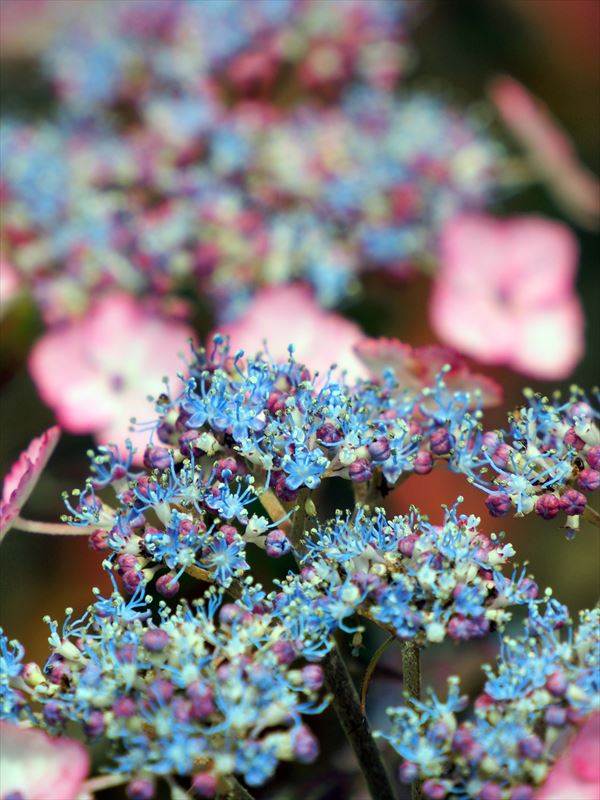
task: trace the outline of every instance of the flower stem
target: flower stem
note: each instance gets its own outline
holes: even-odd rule
[[[110,775],[102,775],[89,779],[83,784],[82,788],[84,795],[86,792],[92,795],[96,792],[121,785],[129,781],[130,777],[118,774],[112,774]]]
[[[418,645],[413,641],[407,641],[402,643],[402,656],[403,678],[404,691],[408,699],[419,700],[421,695],[421,677],[420,654]],[[412,800],[421,800],[422,796],[421,786],[421,782],[417,780],[411,785],[411,796]]]
[[[366,703],[368,691],[372,676],[380,658],[388,647],[394,640],[395,636],[391,635],[377,648],[369,663],[365,672],[361,686],[360,703],[361,713],[366,714]]]
[[[367,719],[361,708],[360,699],[343,657],[334,641],[332,649],[322,662],[327,686],[332,696],[332,704],[357,760],[373,800],[395,800],[395,796],[380,753],[374,739]],[[296,561],[300,560],[303,548],[301,542],[304,534],[307,514],[306,504],[309,497],[309,489],[301,489],[297,501],[297,509],[293,517],[291,534],[291,538],[296,554]]]
[[[596,527],[600,528],[600,513],[590,506],[586,505],[582,515],[586,520]]]
[[[92,526],[78,527],[62,523],[52,523],[27,520],[17,516],[11,527],[22,531],[48,535],[55,535],[88,536],[98,528]]]
[[[395,796],[380,753],[375,743],[368,720],[362,711],[359,697],[347,667],[336,644],[323,661],[323,665],[327,686],[332,695],[332,704],[347,738],[357,759],[373,800],[395,800]]]
[[[253,796],[239,783],[235,777],[231,776],[229,779],[229,789],[226,795],[227,800],[254,800]]]

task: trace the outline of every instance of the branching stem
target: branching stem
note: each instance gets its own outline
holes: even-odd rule
[[[420,653],[419,646],[413,641],[407,641],[402,643],[403,684],[405,694],[409,703],[411,699],[420,700],[421,694],[421,676]],[[421,785],[421,781],[415,781],[411,787],[411,796],[412,800],[421,800],[422,796]]]
[[[88,536],[95,531],[97,527],[88,526],[82,527],[77,527],[62,523],[52,523],[27,520],[20,517],[17,517],[10,527],[26,532],[51,535]]]

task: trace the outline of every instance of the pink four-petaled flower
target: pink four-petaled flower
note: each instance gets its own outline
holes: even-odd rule
[[[167,376],[175,390],[178,385],[177,373],[184,366],[179,355],[187,349],[193,331],[184,323],[164,318],[127,294],[113,293],[103,297],[92,306],[86,316],[51,329],[36,342],[30,357],[29,366],[32,377],[42,398],[53,410],[63,429],[75,433],[93,433],[98,442],[122,444],[128,436],[138,448],[138,461],[142,457],[148,434],[141,432],[130,433],[130,420],[133,416],[143,422],[155,416],[147,396],[160,394],[162,377]]]
[[[481,215],[463,215],[451,219],[444,228],[441,238],[441,265],[432,290],[430,313],[433,328],[444,342],[484,363],[508,365],[520,372],[542,379],[562,379],[570,374],[583,353],[583,313],[574,288],[578,251],[574,235],[562,224],[532,216],[500,220]]]
[[[306,365],[311,372],[326,373],[333,363],[346,371],[350,380],[365,376],[367,371],[353,351],[353,347],[363,336],[359,326],[335,313],[323,310],[314,298],[309,288],[301,285],[283,285],[264,288],[256,295],[243,315],[232,323],[220,326],[219,332],[230,337],[233,350],[242,349],[251,356],[264,349],[266,340],[268,352],[275,361],[287,360],[288,354],[288,345],[293,344],[296,359]]]
[[[535,796],[535,800],[598,800],[600,796],[600,713],[596,713],[590,717],[578,733],[564,754],[557,762],[551,770],[546,780]]]
[[[0,786],[2,797],[19,796],[27,800],[74,800],[79,796],[90,767],[89,753],[81,743],[65,737],[53,738],[41,731],[22,727],[5,722],[0,722]]]

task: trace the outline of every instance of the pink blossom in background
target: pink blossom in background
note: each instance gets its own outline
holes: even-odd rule
[[[53,738],[39,730],[24,728],[5,722],[0,722],[0,786],[3,798],[11,795],[22,796],[24,800],[75,800],[79,795],[89,770],[90,764],[89,754],[82,744],[74,740],[66,738]]]
[[[502,400],[502,391],[500,386],[490,378],[470,371],[466,362],[460,355],[451,349],[438,346],[413,347],[395,339],[383,338],[365,338],[356,343],[355,352],[374,377],[380,377],[386,369],[393,369],[401,390],[411,394],[416,394],[424,387],[433,385],[436,377],[444,367],[450,367],[444,379],[449,390],[453,392],[457,391],[468,392],[474,395],[480,393],[483,406],[497,405]]]
[[[94,304],[85,317],[52,328],[37,341],[30,356],[29,369],[41,397],[52,409],[62,427],[67,431],[80,434],[93,433],[98,442],[122,444],[129,437],[138,449],[137,461],[141,462],[148,434],[129,430],[131,416],[142,422],[154,418],[154,411],[147,397],[160,395],[162,378],[167,375],[174,390],[181,385],[176,375],[183,365],[180,354],[187,351],[192,331],[185,323],[164,318],[127,294],[113,293],[103,297]]]
[[[8,305],[17,293],[20,287],[20,279],[18,273],[11,263],[0,256],[0,316],[5,312]]]
[[[584,321],[581,306],[575,292],[578,249],[575,237],[568,228],[558,223],[532,216],[500,220],[481,215],[463,215],[451,219],[442,231],[440,250],[440,269],[435,279],[430,302],[431,323],[440,340],[486,364],[506,364],[518,371],[540,379],[563,379],[569,375],[584,352]]]
[[[2,497],[0,501],[0,542],[6,534],[17,516],[29,497],[50,457],[60,437],[60,429],[54,425],[40,436],[33,439],[27,448],[22,452],[5,477],[2,488]]]
[[[545,180],[558,201],[582,224],[596,228],[600,219],[600,184],[597,177],[580,163],[571,141],[541,101],[531,95],[521,84],[509,77],[499,77],[491,85],[489,94],[503,121],[519,142],[535,167]]]
[[[285,361],[288,357],[288,345],[293,344],[296,359],[306,365],[311,372],[318,371],[324,375],[334,363],[341,369],[346,370],[350,380],[368,375],[366,369],[354,352],[353,346],[365,336],[356,324],[335,313],[324,310],[316,301],[309,288],[301,285],[283,285],[264,288],[254,297],[244,314],[232,323],[220,326],[219,332],[230,337],[233,350],[242,349],[251,355],[265,349],[264,342],[267,341],[268,352],[274,360]]]
[[[596,713],[589,718],[571,743],[566,752],[557,762],[551,770],[545,782],[535,795],[535,800],[598,800],[600,796],[600,713]]]

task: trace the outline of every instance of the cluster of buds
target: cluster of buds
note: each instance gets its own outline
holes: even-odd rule
[[[214,4],[165,0],[158,5],[152,0],[116,0],[110,9],[93,5],[65,24],[49,47],[44,59],[45,71],[69,111],[83,116],[106,111],[123,114],[124,109],[142,116],[156,94],[166,100],[187,97],[201,100],[206,83],[214,84],[225,97],[232,94],[238,99],[275,94],[283,71],[296,92],[316,94],[326,99],[335,98],[341,89],[353,80],[390,88],[402,74],[406,57],[406,38],[411,17],[417,4],[406,0],[341,0],[334,5],[316,0],[223,0]]]
[[[451,442],[484,399],[480,391],[470,391],[477,378],[463,368],[447,366],[416,383],[405,371],[398,381],[390,370],[379,378],[349,383],[343,374],[312,375],[290,355],[288,363],[278,364],[263,356],[244,358],[242,353],[231,354],[227,341],[216,336],[213,351],[196,350],[189,377],[178,397],[161,396],[156,404],[160,414],[144,457],[145,471],[132,466],[132,452],[106,446],[92,457],[92,476],[82,490],[65,497],[71,524],[93,528],[90,545],[114,562],[129,592],[157,575],[156,588],[165,596],[176,594],[184,571],[227,586],[247,572],[246,547],[251,543],[265,547],[268,554],[280,558],[292,549],[286,532],[301,490],[315,490],[326,478],[341,477],[366,488],[375,485],[384,492],[408,475],[429,473],[435,461],[450,459]],[[439,360],[440,352],[413,353],[415,363]],[[260,500],[268,516],[254,513]],[[115,496],[105,499],[109,487]]]
[[[552,520],[562,513],[566,516],[567,535],[572,538],[578,530],[580,517],[595,514],[588,505],[587,495],[600,487],[600,429],[597,422],[600,413],[580,389],[573,388],[566,403],[557,396],[553,401],[527,391],[528,404],[511,414],[509,430],[486,432],[481,439],[481,450],[471,470],[471,481],[488,493],[486,504],[492,516],[502,516],[514,510],[519,515],[534,512],[546,520]]]
[[[423,796],[429,800],[441,800],[455,796],[486,800],[534,800],[536,786],[543,782],[556,756],[557,746],[567,733],[599,709],[598,658],[600,639],[600,615],[598,610],[582,612],[579,627],[573,632],[564,611],[551,600],[546,613],[540,616],[539,606],[532,610],[525,632],[519,637],[503,636],[497,666],[485,668],[487,679],[482,692],[475,700],[466,721],[461,721],[470,700],[460,694],[458,677],[450,679],[447,700],[441,701],[432,691],[425,703],[409,702],[405,707],[388,709],[393,729],[386,737],[404,760],[400,768],[400,779],[408,783],[421,778]]]
[[[477,529],[479,521],[476,517],[458,514],[457,506],[447,510],[441,526],[433,525],[414,508],[408,515],[388,519],[382,509],[377,509],[372,516],[367,508],[357,506],[352,515],[340,513],[334,520],[313,530],[305,543],[300,576],[290,576],[283,589],[289,593],[304,590],[307,595],[320,596],[319,605],[329,611],[331,618],[342,619],[356,613],[374,621],[401,640],[411,640],[422,646],[443,641],[447,636],[456,641],[483,637],[492,630],[502,629],[511,617],[508,606],[536,602],[539,593],[537,585],[525,572],[514,572],[509,579],[502,574],[502,568],[514,554],[513,548],[496,535],[488,536]]]
[[[2,639],[3,683],[3,717],[29,721],[55,735],[69,723],[76,723],[90,740],[104,739],[110,743],[114,771],[130,780],[128,794],[131,800],[150,800],[157,777],[180,775],[198,798],[211,798],[228,791],[228,778],[237,773],[250,786],[262,784],[273,774],[280,760],[311,763],[319,754],[316,740],[303,721],[303,715],[320,713],[327,703],[320,695],[324,677],[320,665],[301,662],[301,643],[286,640],[286,620],[262,611],[251,611],[242,601],[223,602],[222,593],[212,590],[191,605],[182,602],[172,611],[163,601],[154,613],[142,589],[127,600],[116,591],[109,599],[99,598],[78,621],[71,618],[72,609],[61,629],[49,618],[51,654],[43,670],[34,663],[22,663],[23,649]]]

